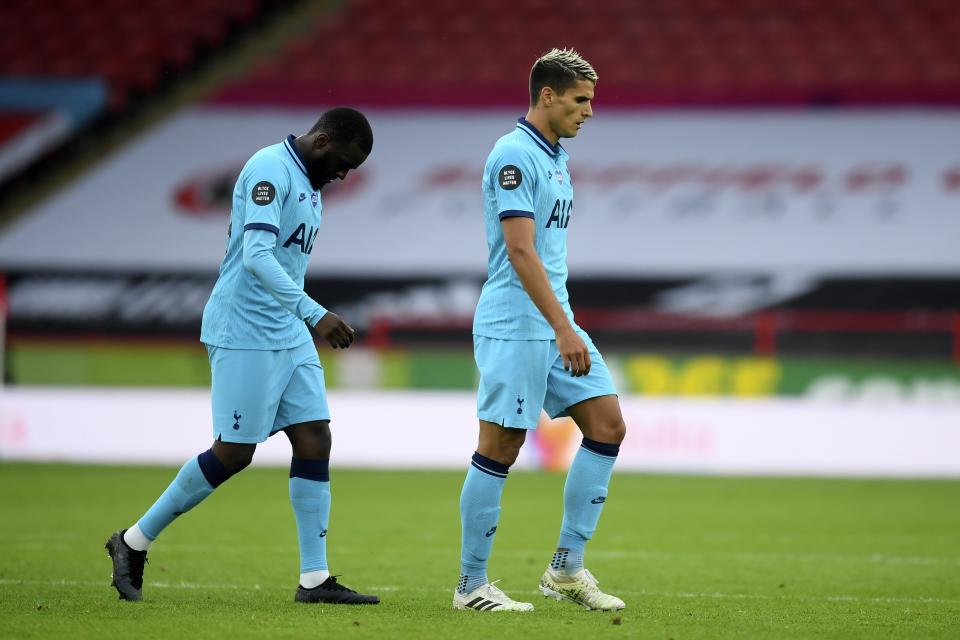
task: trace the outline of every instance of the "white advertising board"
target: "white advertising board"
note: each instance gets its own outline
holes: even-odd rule
[[[621,399],[628,432],[616,467],[621,471],[730,474],[925,477],[960,477],[960,410],[955,406],[933,406],[912,402],[844,403],[778,399],[736,400],[649,399],[627,396]],[[10,388],[0,392],[0,461],[24,460],[96,463],[179,464],[211,445],[209,395],[204,390],[73,390]],[[475,395],[462,392],[389,392],[331,391],[334,466],[347,467],[418,468],[463,468],[476,446]],[[523,448],[517,468],[565,468],[581,440],[570,420],[548,421],[544,416],[541,426]],[[290,448],[283,436],[276,436],[259,448],[255,464],[288,465]]]
[[[960,111],[879,110],[683,113],[605,111],[598,102],[596,115],[575,139],[566,141],[576,193],[569,239],[569,268],[578,276],[694,275],[721,270],[817,274],[960,274]],[[0,269],[65,268],[215,271],[224,251],[230,190],[236,173],[253,151],[311,127],[316,111],[191,108],[152,129],[0,233]],[[511,130],[519,113],[371,111],[375,140],[372,156],[350,180],[323,192],[324,216],[310,269],[313,274],[358,275],[484,274],[486,254],[480,192],[482,165],[496,138]]]

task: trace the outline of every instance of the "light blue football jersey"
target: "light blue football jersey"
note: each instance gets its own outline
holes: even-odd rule
[[[294,136],[290,135],[282,142],[262,149],[252,156],[241,172],[234,190],[226,253],[220,267],[219,276],[203,314],[201,336],[202,343],[225,348],[278,350],[292,348],[313,340],[303,320],[283,306],[243,264],[243,235],[246,230],[264,230],[276,234],[275,257],[282,269],[301,290],[309,258],[320,227],[322,207],[319,193],[311,186],[305,166],[294,145]],[[304,294],[303,301],[315,309],[323,309]]]
[[[488,278],[483,286],[474,318],[473,333],[480,336],[511,340],[555,340],[555,333],[528,295],[508,258],[501,222],[504,218],[518,216],[533,218],[535,226],[535,249],[543,264],[555,295],[573,324],[573,315],[569,305],[567,289],[566,239],[573,208],[573,189],[567,167],[567,152],[558,144],[552,146],[532,124],[520,117],[515,130],[499,139],[488,157],[483,174],[484,217],[488,250]]]

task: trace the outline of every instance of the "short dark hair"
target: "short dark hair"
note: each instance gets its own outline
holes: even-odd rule
[[[530,97],[530,105],[535,106],[543,88],[548,86],[560,94],[570,88],[579,80],[588,80],[595,83],[599,78],[592,66],[573,49],[554,49],[538,58],[531,69],[529,81]]]
[[[308,133],[324,132],[334,143],[349,144],[355,142],[368,156],[372,150],[373,138],[372,130],[367,119],[360,111],[347,107],[337,107],[324,112]]]

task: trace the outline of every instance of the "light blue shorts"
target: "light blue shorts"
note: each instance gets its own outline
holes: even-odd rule
[[[230,443],[261,443],[278,431],[294,424],[330,419],[323,370],[313,341],[287,350],[252,350],[232,349],[206,345],[212,372],[213,437]]]
[[[554,340],[504,340],[474,335],[475,359],[480,372],[477,416],[482,420],[513,428],[536,429],[542,409],[552,418],[566,416],[568,407],[588,399],[617,393],[608,369],[601,355],[585,332],[579,331],[588,346],[591,360],[591,370],[586,376],[574,377],[568,371],[564,371],[562,358]]]

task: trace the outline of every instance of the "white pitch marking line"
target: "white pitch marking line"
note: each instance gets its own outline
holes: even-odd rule
[[[881,564],[915,566],[960,566],[960,557],[950,556],[903,556],[875,553],[868,555],[854,555],[819,553],[740,552],[732,551],[666,551],[648,550],[616,551],[592,550],[590,556],[611,559],[650,558],[671,559],[685,557],[702,557],[762,561],[811,562],[817,563],[834,562],[853,564]],[[242,551],[248,553],[271,554],[294,554],[297,548],[289,546],[241,545],[231,547],[233,552]],[[223,550],[222,545],[187,543],[166,543],[165,550],[192,553],[208,553]],[[7,545],[22,550],[48,550],[52,547],[63,548],[74,548],[68,544],[24,542],[15,541]],[[540,557],[544,555],[544,550],[514,550],[501,552],[499,556],[524,557]],[[337,552],[342,555],[356,555],[368,553],[365,549],[349,547],[338,547]]]
[[[622,591],[617,590],[617,595],[647,597],[669,597],[693,599],[700,598],[742,600],[789,600],[891,604],[893,603],[960,604],[960,598],[904,597],[872,597],[845,595],[811,596],[798,594],[778,594],[774,595],[762,594],[709,592],[674,592]],[[241,591],[246,590],[288,590],[289,586],[269,585],[206,584],[182,582],[177,583],[159,582],[148,582],[147,587],[166,589],[225,589]],[[62,580],[48,581],[32,580],[0,579],[0,585],[82,586],[87,587],[109,587],[109,582]],[[378,591],[426,593],[452,593],[454,588],[406,588],[388,585],[369,586],[370,591]],[[515,593],[540,594],[539,590],[514,590]]]

